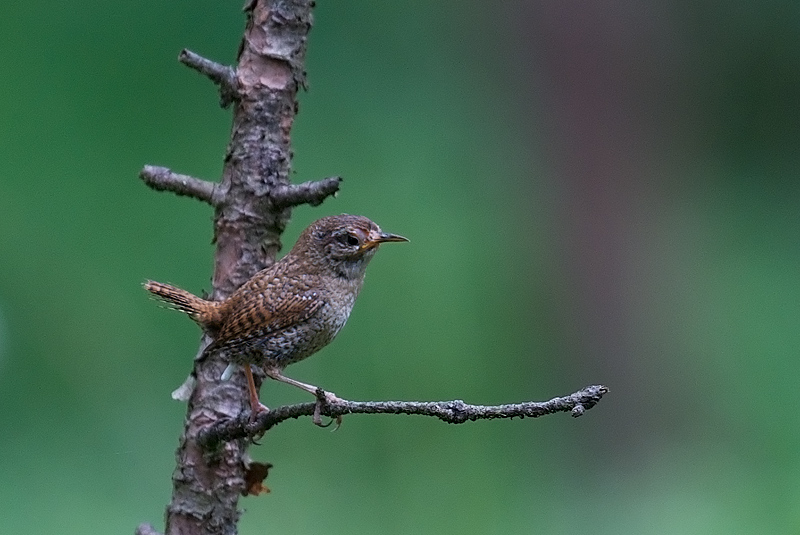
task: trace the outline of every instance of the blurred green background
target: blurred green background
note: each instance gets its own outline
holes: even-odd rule
[[[562,413],[537,420],[479,422],[456,427],[414,417],[350,416],[336,434],[317,429],[306,419],[282,424],[252,451],[255,459],[274,463],[268,496],[242,499],[241,533],[488,533],[710,534],[800,532],[800,358],[800,4],[794,1],[520,2],[319,2],[308,54],[309,83],[294,130],[296,181],[340,174],[346,178],[339,198],[296,210],[284,241],[287,248],[310,221],[326,214],[360,213],[413,241],[380,251],[346,330],[322,354],[292,367],[290,375],[353,399],[460,399],[484,404],[547,399],[599,382],[612,389],[602,403],[577,421]],[[200,332],[187,318],[158,308],[139,287],[146,277],[174,283],[197,293],[210,288],[212,212],[200,203],[148,190],[136,176],[147,163],[210,179],[218,178],[231,120],[209,82],[175,61],[183,46],[221,62],[233,62],[243,26],[240,2],[12,2],[0,7],[0,126],[0,530],[4,533],[131,533],[142,520],[161,528],[185,406],[168,397],[189,372]],[[260,395],[266,405],[308,400],[302,391],[268,383]]]

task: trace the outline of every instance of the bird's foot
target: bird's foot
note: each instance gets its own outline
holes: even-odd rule
[[[320,388],[317,388],[315,395],[317,399],[316,402],[312,419],[314,424],[320,427],[329,427],[335,419],[337,425],[333,430],[333,431],[337,430],[341,425],[343,416],[339,415],[324,425],[321,420],[321,410],[324,405],[331,405],[344,402],[345,401],[331,392],[327,392]]]
[[[258,401],[257,405],[252,405],[251,408],[249,418],[249,423],[248,427],[256,424],[260,414],[269,412],[269,408],[259,402]],[[262,445],[257,441],[263,436],[263,432],[256,434],[250,438],[252,444],[257,445]]]
[[[269,408],[257,401],[257,404],[251,405],[250,418],[250,422],[255,421],[261,413],[269,412]]]

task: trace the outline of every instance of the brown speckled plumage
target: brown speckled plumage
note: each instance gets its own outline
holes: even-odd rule
[[[308,357],[330,343],[346,322],[363,283],[365,270],[380,243],[407,240],[399,236],[383,233],[375,223],[362,216],[342,215],[322,218],[303,231],[293,249],[278,262],[256,274],[225,300],[220,302],[208,301],[169,285],[148,281],[145,288],[177,309],[186,313],[212,336],[214,341],[207,351],[219,351],[230,361],[244,365],[249,381],[254,412],[263,409],[258,403],[248,365],[260,365],[268,376],[294,385],[314,393],[317,388],[285,377],[281,372],[288,365]]]

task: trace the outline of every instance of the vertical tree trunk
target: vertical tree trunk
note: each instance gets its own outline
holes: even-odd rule
[[[213,202],[216,208],[214,237],[216,246],[212,299],[223,299],[259,270],[271,264],[280,248],[280,237],[290,216],[291,204],[277,194],[288,185],[291,158],[290,133],[297,107],[296,97],[298,88],[304,86],[304,64],[307,36],[312,24],[312,0],[255,0],[246,4],[247,23],[238,58],[238,65],[229,80],[219,79],[222,98],[234,104],[231,139],[226,152],[221,184],[217,185]],[[246,387],[240,373],[227,383],[219,380],[226,364],[215,357],[202,357],[195,361],[193,374],[196,382],[189,398],[187,416],[177,452],[177,466],[173,475],[173,496],[166,513],[166,534],[171,535],[230,535],[236,533],[239,515],[237,504],[245,486],[247,440],[236,440],[225,443],[213,455],[203,451],[196,439],[201,430],[218,420],[237,416],[246,404]]]

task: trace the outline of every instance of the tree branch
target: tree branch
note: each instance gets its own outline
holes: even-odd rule
[[[274,204],[275,208],[281,208],[295,206],[306,203],[312,206],[318,206],[330,195],[336,196],[343,178],[336,176],[317,181],[311,181],[298,184],[289,184],[276,187],[270,193],[270,197]]]
[[[554,398],[544,402],[528,402],[491,406],[471,405],[459,400],[431,402],[387,401],[372,401],[364,402],[343,400],[333,403],[326,403],[319,407],[319,414],[332,418],[338,418],[347,414],[404,414],[436,417],[445,422],[456,424],[485,419],[537,417],[558,412],[571,412],[573,417],[578,417],[598,403],[609,390],[603,385],[592,385],[567,396]],[[207,449],[212,449],[220,443],[238,439],[259,437],[273,427],[289,419],[294,419],[304,416],[313,416],[318,407],[316,402],[282,406],[259,415],[256,420],[251,421],[247,412],[236,418],[223,420],[211,425],[198,435],[198,444]]]
[[[203,57],[187,49],[183,49],[180,53],[178,59],[180,62],[206,76],[219,87],[220,95],[220,103],[221,107],[226,108],[235,100],[239,97],[239,88],[235,71],[232,67],[220,64]]]
[[[186,175],[177,174],[167,168],[147,165],[142,170],[139,176],[148,186],[157,191],[169,191],[180,196],[188,196],[207,203],[216,207],[221,201],[223,196],[218,184]]]

